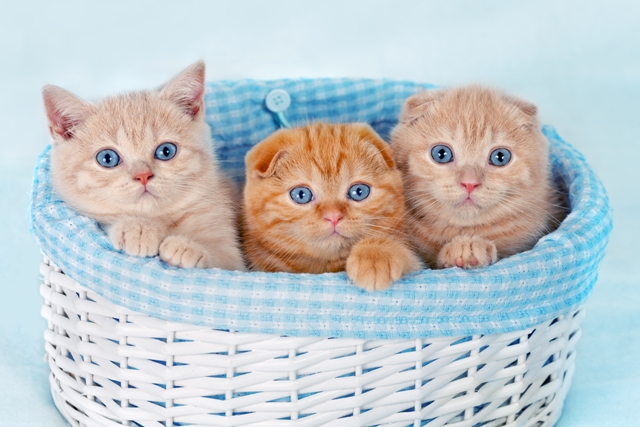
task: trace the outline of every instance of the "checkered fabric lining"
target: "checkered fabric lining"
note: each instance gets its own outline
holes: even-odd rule
[[[556,178],[564,181],[568,188],[572,211],[556,231],[542,238],[532,250],[504,259],[486,268],[468,271],[455,268],[435,271],[426,270],[409,275],[384,292],[366,293],[349,282],[345,274],[240,273],[216,269],[174,269],[156,258],[138,258],[114,251],[103,230],[93,221],[66,206],[51,188],[49,172],[49,147],[40,156],[36,167],[29,213],[32,233],[40,247],[68,276],[112,302],[137,312],[163,319],[227,330],[296,336],[350,337],[372,339],[402,339],[501,333],[525,329],[576,308],[585,301],[597,279],[597,267],[603,256],[612,225],[606,192],[579,152],[563,141],[551,127],[543,127],[543,132],[550,141],[553,171]],[[287,89],[293,101],[286,115],[294,125],[311,121],[368,122],[385,138],[396,121],[402,103],[408,96],[431,86],[405,82],[353,79],[302,80],[216,82],[208,85],[206,98],[207,116],[218,153],[229,173],[240,180],[243,173],[243,157],[247,150],[277,128],[273,118],[264,106],[265,95],[274,88]]]

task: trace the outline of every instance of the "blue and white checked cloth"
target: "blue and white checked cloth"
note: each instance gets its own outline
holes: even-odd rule
[[[542,129],[550,141],[554,175],[569,187],[572,211],[558,230],[542,238],[533,250],[504,259],[487,268],[465,271],[457,268],[435,271],[427,270],[410,275],[396,283],[388,291],[369,294],[349,283],[344,273],[314,275],[279,273],[240,273],[214,269],[206,270],[173,268],[155,258],[138,258],[114,251],[107,237],[95,222],[78,214],[63,203],[51,187],[49,176],[49,147],[40,157],[36,168],[30,210],[31,231],[41,248],[68,276],[112,302],[138,312],[163,319],[237,331],[298,336],[321,336],[392,339],[501,333],[528,328],[578,307],[588,297],[597,278],[597,267],[603,256],[612,226],[607,195],[601,183],[586,164],[582,155],[561,139],[550,126]],[[403,101],[411,94],[432,86],[382,80],[319,79],[304,80],[217,82],[208,85],[206,99],[207,117],[219,155],[228,171],[240,180],[244,172],[243,156],[249,148],[276,130],[276,124],[264,105],[265,95],[275,87],[288,90],[293,102],[286,115],[294,125],[315,121],[348,122],[368,122],[385,138],[394,125]]]

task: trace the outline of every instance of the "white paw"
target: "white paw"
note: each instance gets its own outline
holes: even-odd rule
[[[137,219],[126,219],[113,224],[108,229],[108,235],[115,249],[121,250],[130,255],[145,257],[149,257],[157,255],[159,251],[160,242],[162,241],[163,233],[159,226],[150,221]]]
[[[178,235],[171,235],[164,239],[159,249],[159,255],[161,259],[171,265],[183,268],[211,268],[210,255],[204,246],[187,237]]]
[[[463,236],[457,236],[450,242],[443,246],[438,255],[437,263],[439,268],[447,268],[455,266],[468,269],[483,267],[487,266],[497,261],[497,250],[495,244],[491,241],[479,237]]]

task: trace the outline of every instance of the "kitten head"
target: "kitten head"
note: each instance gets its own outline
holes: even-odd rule
[[[114,96],[94,104],[82,100],[65,90],[55,86],[46,86],[43,90],[44,103],[53,142],[51,173],[54,187],[66,202],[82,213],[100,221],[109,222],[111,218],[125,214],[135,215],[158,216],[186,205],[198,194],[187,190],[209,173],[214,162],[209,129],[204,119],[204,62],[196,62],[159,90],[137,92]]]
[[[305,127],[278,131],[251,149],[246,156],[247,178],[244,196],[245,234],[258,238],[265,244],[274,243],[285,253],[310,254],[320,259],[333,260],[346,257],[351,246],[364,236],[374,236],[378,233],[390,234],[389,217],[397,217],[397,212],[404,212],[401,177],[395,165],[390,148],[367,124],[352,124],[336,125],[317,123]]]
[[[401,113],[400,122],[393,132],[392,143],[399,167],[403,172],[409,204],[416,213],[433,217],[446,218],[449,223],[458,226],[470,226],[490,223],[507,213],[519,210],[526,216],[527,209],[536,209],[535,202],[544,200],[549,188],[548,142],[541,133],[535,106],[519,99],[504,95],[494,90],[475,86],[453,89],[428,91],[417,94],[406,100]]]

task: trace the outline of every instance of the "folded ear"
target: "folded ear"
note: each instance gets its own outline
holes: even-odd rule
[[[442,93],[440,90],[427,90],[411,96],[405,100],[400,115],[400,121],[403,123],[409,124],[425,114],[430,104],[434,102],[441,97]]]
[[[388,144],[367,124],[359,123],[355,125],[360,127],[359,131],[359,135],[361,139],[367,141],[378,150],[387,166],[392,170],[395,166],[395,162],[392,150],[389,144]]]
[[[263,178],[267,178],[275,174],[277,165],[282,158],[288,154],[286,148],[293,139],[292,134],[298,131],[295,129],[282,129],[277,131],[264,140],[257,144],[246,154],[245,161],[247,176]]]
[[[75,129],[91,115],[95,112],[95,106],[77,97],[71,93],[59,87],[51,85],[48,85],[43,88],[43,98],[50,132],[55,141],[59,141],[70,140],[74,135]]]
[[[515,106],[519,109],[526,115],[530,117],[535,117],[537,114],[537,107],[533,104],[529,102],[516,97],[511,96],[507,95],[503,95],[505,101]]]
[[[194,119],[204,119],[205,72],[205,62],[199,61],[190,66],[173,79],[163,86],[160,91],[161,97],[170,101],[176,104],[183,109],[185,113],[191,115]]]

